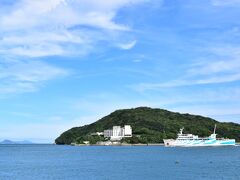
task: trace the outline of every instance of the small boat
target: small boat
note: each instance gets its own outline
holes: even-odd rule
[[[164,143],[165,146],[176,147],[176,146],[185,147],[196,147],[215,146],[236,146],[235,139],[216,138],[216,135],[218,134],[215,133],[216,129],[216,125],[215,123],[214,132],[209,137],[203,138],[198,137],[198,135],[188,134],[183,134],[183,132],[184,128],[181,128],[179,133],[177,139],[163,139]]]

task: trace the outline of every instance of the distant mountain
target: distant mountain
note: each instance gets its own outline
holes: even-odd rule
[[[65,132],[58,137],[55,141],[56,144],[63,144],[80,143],[87,140],[94,144],[97,141],[102,140],[101,137],[91,136],[91,133],[104,131],[105,129],[109,129],[116,125],[121,126],[127,125],[131,125],[133,130],[133,137],[125,139],[129,143],[158,143],[163,142],[163,138],[176,138],[178,132],[180,128],[184,127],[184,133],[190,133],[198,135],[202,137],[209,136],[213,131],[214,125],[217,124],[217,131],[218,137],[222,137],[233,138],[238,142],[240,142],[240,124],[234,123],[229,123],[219,122],[215,120],[210,118],[197,115],[182,114],[161,109],[154,109],[146,107],[138,107],[140,108],[118,110],[103,118],[91,124],[79,127],[75,127]]]
[[[8,140],[4,140],[0,142],[0,144],[34,144],[30,141],[25,140],[23,141],[14,141]]]
[[[0,142],[0,144],[14,144],[14,142],[9,140],[2,140],[4,141]]]

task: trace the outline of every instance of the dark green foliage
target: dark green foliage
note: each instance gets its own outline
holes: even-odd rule
[[[217,124],[217,131],[218,137],[222,137],[235,138],[239,143],[240,139],[240,125],[235,123],[221,123],[213,119],[196,115],[182,114],[160,109],[154,109],[146,107],[141,107],[133,109],[118,110],[105,117],[94,123],[80,127],[76,127],[69,130],[65,132],[55,140],[56,144],[69,144],[73,142],[81,143],[83,140],[87,140],[94,144],[96,141],[103,140],[102,137],[96,136],[94,137],[90,134],[96,132],[101,132],[106,129],[110,129],[114,126],[119,125],[119,126],[130,125],[132,126],[134,136],[131,138],[126,138],[122,140],[123,142],[134,143],[159,143],[163,142],[163,138],[175,138],[180,128],[184,126],[184,133],[190,133],[198,135],[203,137],[208,136],[213,132],[214,125]]]
[[[74,143],[81,144],[83,144],[83,141],[89,141],[91,145],[92,144],[95,144],[99,141],[104,141],[104,137],[100,136],[97,136],[88,135],[84,136],[80,136],[76,138]]]

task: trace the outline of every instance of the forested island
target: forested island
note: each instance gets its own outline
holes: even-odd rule
[[[217,125],[217,131],[218,137],[232,138],[239,142],[240,142],[240,124],[229,122],[220,122],[210,118],[197,115],[183,114],[162,109],[145,107],[137,107],[139,108],[117,110],[114,112],[91,124],[79,127],[74,127],[63,133],[55,140],[55,144],[69,144],[73,143],[80,144],[84,141],[88,141],[92,144],[96,144],[97,142],[106,140],[101,136],[91,135],[96,132],[103,132],[104,130],[112,128],[114,126],[123,126],[127,124],[132,126],[133,133],[133,137],[123,138],[120,142],[131,144],[135,144],[162,143],[164,138],[176,138],[178,132],[180,128],[184,127],[184,132],[198,135],[202,137],[209,136],[213,132],[213,128],[216,123]]]

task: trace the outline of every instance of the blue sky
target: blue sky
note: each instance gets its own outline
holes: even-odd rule
[[[240,123],[240,16],[240,0],[108,0],[104,1],[92,0],[0,0],[0,21],[0,139],[10,139],[19,140],[26,139],[38,142],[52,142],[62,132],[74,126],[79,126],[93,122],[119,108],[130,108],[140,106],[147,106],[161,108],[179,112],[197,114],[211,117],[221,121],[231,121]]]

